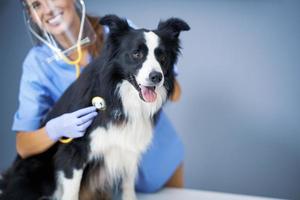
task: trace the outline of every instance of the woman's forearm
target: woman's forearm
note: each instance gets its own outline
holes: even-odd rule
[[[171,177],[165,185],[165,187],[170,187],[183,188],[184,186],[184,170],[183,163],[181,163]]]
[[[18,153],[22,158],[26,158],[30,156],[38,154],[43,152],[50,148],[55,142],[49,138],[46,132],[45,127],[42,128],[35,131],[26,132],[24,131],[17,132],[16,137],[16,149]]]

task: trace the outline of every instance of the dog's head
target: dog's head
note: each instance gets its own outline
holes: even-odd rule
[[[190,29],[187,23],[177,18],[172,18],[162,22],[160,22],[156,30],[138,29],[134,29],[130,27],[127,21],[114,15],[106,15],[100,21],[100,23],[109,27],[110,31],[108,38],[106,49],[109,55],[107,57],[111,58],[115,64],[119,66],[118,72],[135,87],[138,92],[141,99],[146,102],[155,102],[159,93],[165,93],[167,97],[172,94],[174,83],[174,73],[173,69],[180,51],[179,35],[181,31],[186,31]]]

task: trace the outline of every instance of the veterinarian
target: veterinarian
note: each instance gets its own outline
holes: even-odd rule
[[[99,18],[88,16],[85,13],[85,6],[83,0],[20,0],[22,4],[27,28],[34,45],[28,53],[23,63],[23,70],[20,83],[19,100],[19,106],[14,116],[12,130],[16,132],[16,146],[18,154],[23,158],[25,158],[44,152],[63,137],[72,138],[77,138],[83,136],[87,128],[92,122],[97,113],[94,106],[81,109],[72,113],[66,113],[49,121],[45,127],[41,127],[41,123],[46,114],[60,97],[66,89],[80,74],[84,67],[96,57],[100,55],[104,40],[109,31],[107,27],[103,27],[98,23]],[[183,187],[183,147],[182,143],[178,137],[174,128],[163,112],[154,131],[153,143],[142,159],[136,183],[136,190],[142,192],[153,192],[165,186],[176,187]],[[178,99],[180,95],[180,90],[177,84],[173,98]]]

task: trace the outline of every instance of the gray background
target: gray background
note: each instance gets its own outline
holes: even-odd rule
[[[192,30],[182,34],[183,53],[178,64],[180,73],[179,77],[183,90],[183,96],[179,103],[167,105],[167,112],[179,133],[185,145],[185,173],[186,187],[199,189],[294,199],[300,199],[300,106],[300,78],[300,1],[267,0],[255,1],[206,1],[178,0],[132,1],[86,0],[88,10],[95,15],[113,13],[129,18],[139,27],[155,28],[159,20],[174,16],[182,18],[190,24]],[[0,170],[5,169],[12,161],[15,154],[15,135],[10,130],[13,114],[17,108],[17,97],[22,61],[31,45],[27,35],[18,1],[2,0],[0,5],[1,43],[0,54],[1,58],[0,77],[1,98],[0,127]]]

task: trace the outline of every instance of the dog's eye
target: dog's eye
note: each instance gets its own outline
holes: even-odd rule
[[[160,63],[164,65],[165,63],[166,65],[167,60],[167,56],[164,54],[160,54],[162,55],[159,55],[158,59]]]
[[[161,55],[160,57],[160,61],[163,63],[165,63],[167,59],[166,55]]]
[[[144,56],[143,52],[136,50],[138,51],[134,51],[132,54],[132,56],[134,59],[138,59],[139,60],[143,58]]]

